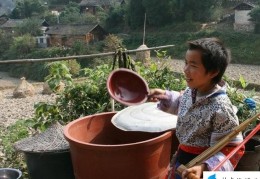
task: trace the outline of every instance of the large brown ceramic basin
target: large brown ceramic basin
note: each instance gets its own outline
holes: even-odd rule
[[[79,179],[146,179],[157,178],[162,179],[167,176],[167,168],[170,162],[172,132],[155,133],[139,132],[130,132],[122,131],[113,126],[111,122],[111,118],[116,113],[112,112],[104,113],[84,117],[76,120],[68,124],[64,130],[64,134],[70,145],[71,154],[75,177]]]

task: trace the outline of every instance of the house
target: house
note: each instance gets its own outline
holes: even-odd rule
[[[48,36],[44,35],[42,36],[37,36],[36,39],[37,46],[40,48],[47,48],[49,44],[48,41]]]
[[[16,29],[24,22],[26,21],[22,19],[7,19],[1,26],[0,24],[0,29],[8,33],[15,33]],[[40,20],[38,23],[40,27],[40,29],[43,35],[41,36],[37,36],[36,39],[37,43],[39,47],[47,47],[47,36],[45,34],[46,30],[48,30],[49,24],[45,21],[47,20]],[[0,18],[0,23],[1,21],[1,16]]]
[[[96,24],[91,24],[86,25],[57,25],[49,27],[49,30],[45,33],[47,34],[49,38],[49,42],[50,46],[58,46],[56,45],[65,46],[72,46],[74,42],[79,41],[85,42],[86,44],[93,43],[97,41],[103,40],[107,34],[103,28],[100,25]]]
[[[255,26],[254,22],[250,21],[251,16],[250,18],[249,12],[256,6],[254,4],[247,2],[244,2],[240,3],[233,8],[235,11],[235,17],[234,26],[234,30],[239,31],[245,31],[250,32],[254,31]]]
[[[79,3],[80,7],[80,12],[83,13],[90,13],[94,15],[96,14],[96,11],[98,7],[100,7],[105,10],[109,10],[109,8],[116,5],[117,4],[121,4],[121,5],[125,4],[125,0],[83,0]]]
[[[8,19],[6,22],[1,25],[0,24],[0,29],[1,29],[8,33],[8,32],[10,33],[14,33],[17,27],[25,21],[21,19]]]
[[[48,47],[48,35],[47,37],[46,32],[49,28],[49,25],[47,21],[44,19],[43,21],[39,22],[41,25],[40,30],[41,28],[42,34],[42,36],[37,36],[36,38],[37,46],[41,48],[45,48]]]
[[[4,15],[0,15],[0,25],[4,24],[8,19],[7,15],[3,14]]]

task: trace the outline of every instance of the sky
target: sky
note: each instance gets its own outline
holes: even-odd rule
[[[15,5],[15,0],[0,0],[0,15],[2,15],[6,13],[8,14],[9,13],[12,11]]]

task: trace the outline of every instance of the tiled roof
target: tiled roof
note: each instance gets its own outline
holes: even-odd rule
[[[97,24],[94,24],[90,25],[60,25],[50,26],[48,32],[47,30],[46,34],[57,35],[84,35],[90,32],[99,25]]]
[[[109,5],[113,5],[113,3],[117,3],[117,2],[121,3],[123,1],[121,0],[83,0],[78,4],[81,6],[98,6]]]
[[[23,20],[21,19],[9,19],[9,20],[5,22],[5,23],[1,25],[1,27],[6,28],[12,28],[16,27],[22,23],[23,23]]]
[[[255,3],[254,5],[252,2],[242,2],[240,3],[233,8],[234,9],[245,9],[243,8],[247,9],[251,9],[255,7]]]

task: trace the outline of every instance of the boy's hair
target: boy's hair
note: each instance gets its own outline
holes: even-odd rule
[[[203,38],[201,39],[200,39],[188,42],[189,47],[187,48],[190,50],[200,50],[202,53],[202,63],[205,68],[207,73],[213,71],[217,71],[219,72],[217,76],[215,76],[212,80],[213,83],[216,84],[220,82],[225,71],[230,61],[230,53],[229,51],[218,38]]]

